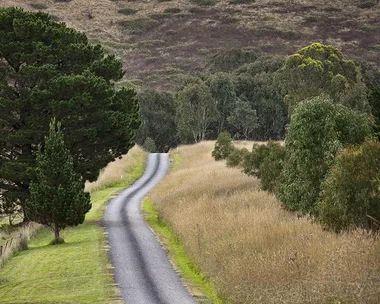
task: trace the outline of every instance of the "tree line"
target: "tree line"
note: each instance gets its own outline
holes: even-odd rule
[[[300,50],[294,55],[288,57],[279,72],[280,86],[284,93],[290,115],[290,121],[286,128],[285,145],[271,141],[266,144],[255,144],[251,152],[246,149],[239,150],[233,146],[231,135],[226,132],[219,135],[212,155],[216,160],[227,159],[227,166],[240,167],[245,173],[260,178],[261,188],[274,193],[286,209],[302,216],[308,216],[313,218],[326,228],[338,232],[358,227],[373,231],[380,230],[380,144],[378,139],[380,71],[363,63],[361,67],[353,61],[348,59],[336,48],[315,43]]]
[[[284,62],[285,58],[278,56],[260,56],[251,51],[237,49],[216,54],[210,61],[206,72],[196,75],[184,76],[179,85],[173,92],[166,92],[148,89],[142,91],[137,95],[140,102],[142,124],[137,135],[137,143],[147,147],[154,152],[158,151],[162,152],[181,143],[194,143],[207,139],[215,139],[221,131],[228,131],[237,139],[253,139],[258,140],[283,139],[285,131],[285,126],[288,121],[288,113],[286,104],[277,81],[277,75]]]

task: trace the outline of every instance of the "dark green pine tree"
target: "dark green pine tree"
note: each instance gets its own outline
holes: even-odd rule
[[[47,14],[27,12],[17,8],[2,8],[0,14],[0,211],[16,209],[22,210],[29,195],[29,185],[33,175],[39,143],[43,142],[44,136],[48,134],[50,118],[54,117],[62,123],[62,127],[66,140],[65,144],[73,156],[74,167],[84,180],[95,181],[100,169],[119,156],[126,153],[133,145],[134,137],[140,124],[138,103],[133,90],[127,89],[115,90],[114,82],[123,78],[122,62],[112,55],[106,55],[100,45],[91,45],[84,34],[67,27],[64,23],[53,22]]]
[[[27,201],[26,205],[26,209],[30,219],[41,224],[46,225],[51,228],[55,236],[53,244],[58,244],[64,242],[60,237],[60,231],[69,226],[75,226],[83,223],[86,214],[91,208],[90,198],[89,193],[84,193],[84,185],[79,174],[75,172],[73,159],[68,149],[65,148],[63,132],[60,130],[61,124],[53,119],[50,124],[49,136],[45,137],[44,151],[40,147],[37,156],[36,179],[30,183],[30,197]]]

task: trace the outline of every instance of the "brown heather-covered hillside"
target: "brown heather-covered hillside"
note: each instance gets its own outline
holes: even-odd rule
[[[200,70],[204,67],[208,57],[218,50],[233,48],[250,48],[267,53],[276,54],[291,54],[301,47],[316,41],[332,45],[341,49],[345,55],[358,59],[364,59],[380,65],[380,5],[378,0],[345,0],[337,1],[315,0],[150,0],[1,0],[0,7],[17,6],[30,10],[41,10],[53,15],[55,20],[64,21],[70,26],[85,32],[92,41],[102,43],[110,52],[115,52],[123,58],[128,77],[134,79],[139,85],[143,81],[146,85],[168,87],[179,75]]]

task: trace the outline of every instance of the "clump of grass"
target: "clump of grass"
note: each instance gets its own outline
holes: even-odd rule
[[[228,3],[231,4],[251,4],[256,2],[256,0],[232,0]]]
[[[124,9],[120,9],[119,8],[118,13],[125,15],[133,15],[137,13],[138,11],[139,10],[128,8],[122,8]]]
[[[171,8],[166,8],[164,11],[164,13],[171,14],[176,14],[181,12],[181,9],[179,8],[173,7]]]
[[[246,176],[237,169],[230,169],[222,162],[215,162],[210,155],[215,142],[204,142],[196,145],[179,147],[179,151],[182,155],[182,163],[165,178],[151,193],[151,198],[160,216],[178,235],[193,262],[200,267],[203,273],[214,282],[218,292],[237,304],[244,303],[286,304],[317,303],[378,303],[380,295],[380,238],[375,238],[360,230],[339,235],[325,231],[318,225],[284,210],[274,196],[260,190],[257,179]],[[238,145],[251,147],[253,143],[247,142]]]
[[[379,3],[379,0],[360,0],[358,6],[359,8],[366,9],[371,8],[375,6]]]
[[[30,6],[31,7],[37,10],[45,10],[49,7],[43,3],[35,3],[33,2],[29,4]]]
[[[190,0],[191,3],[196,5],[203,6],[214,6],[217,2],[217,0]]]
[[[128,31],[132,34],[137,34],[141,33],[146,32],[156,27],[159,23],[159,22],[150,18],[137,18],[139,19],[128,20],[124,20],[117,22],[120,26]]]

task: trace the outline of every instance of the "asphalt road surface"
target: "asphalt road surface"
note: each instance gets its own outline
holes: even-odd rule
[[[196,303],[190,295],[169,260],[165,251],[157,240],[155,235],[144,221],[140,208],[141,201],[146,195],[166,174],[169,167],[168,154],[150,154],[144,175],[132,186],[123,191],[108,204],[104,218],[105,227],[108,234],[108,242],[110,246],[110,256],[114,271],[116,282],[119,286],[122,298],[126,304],[192,304]]]

